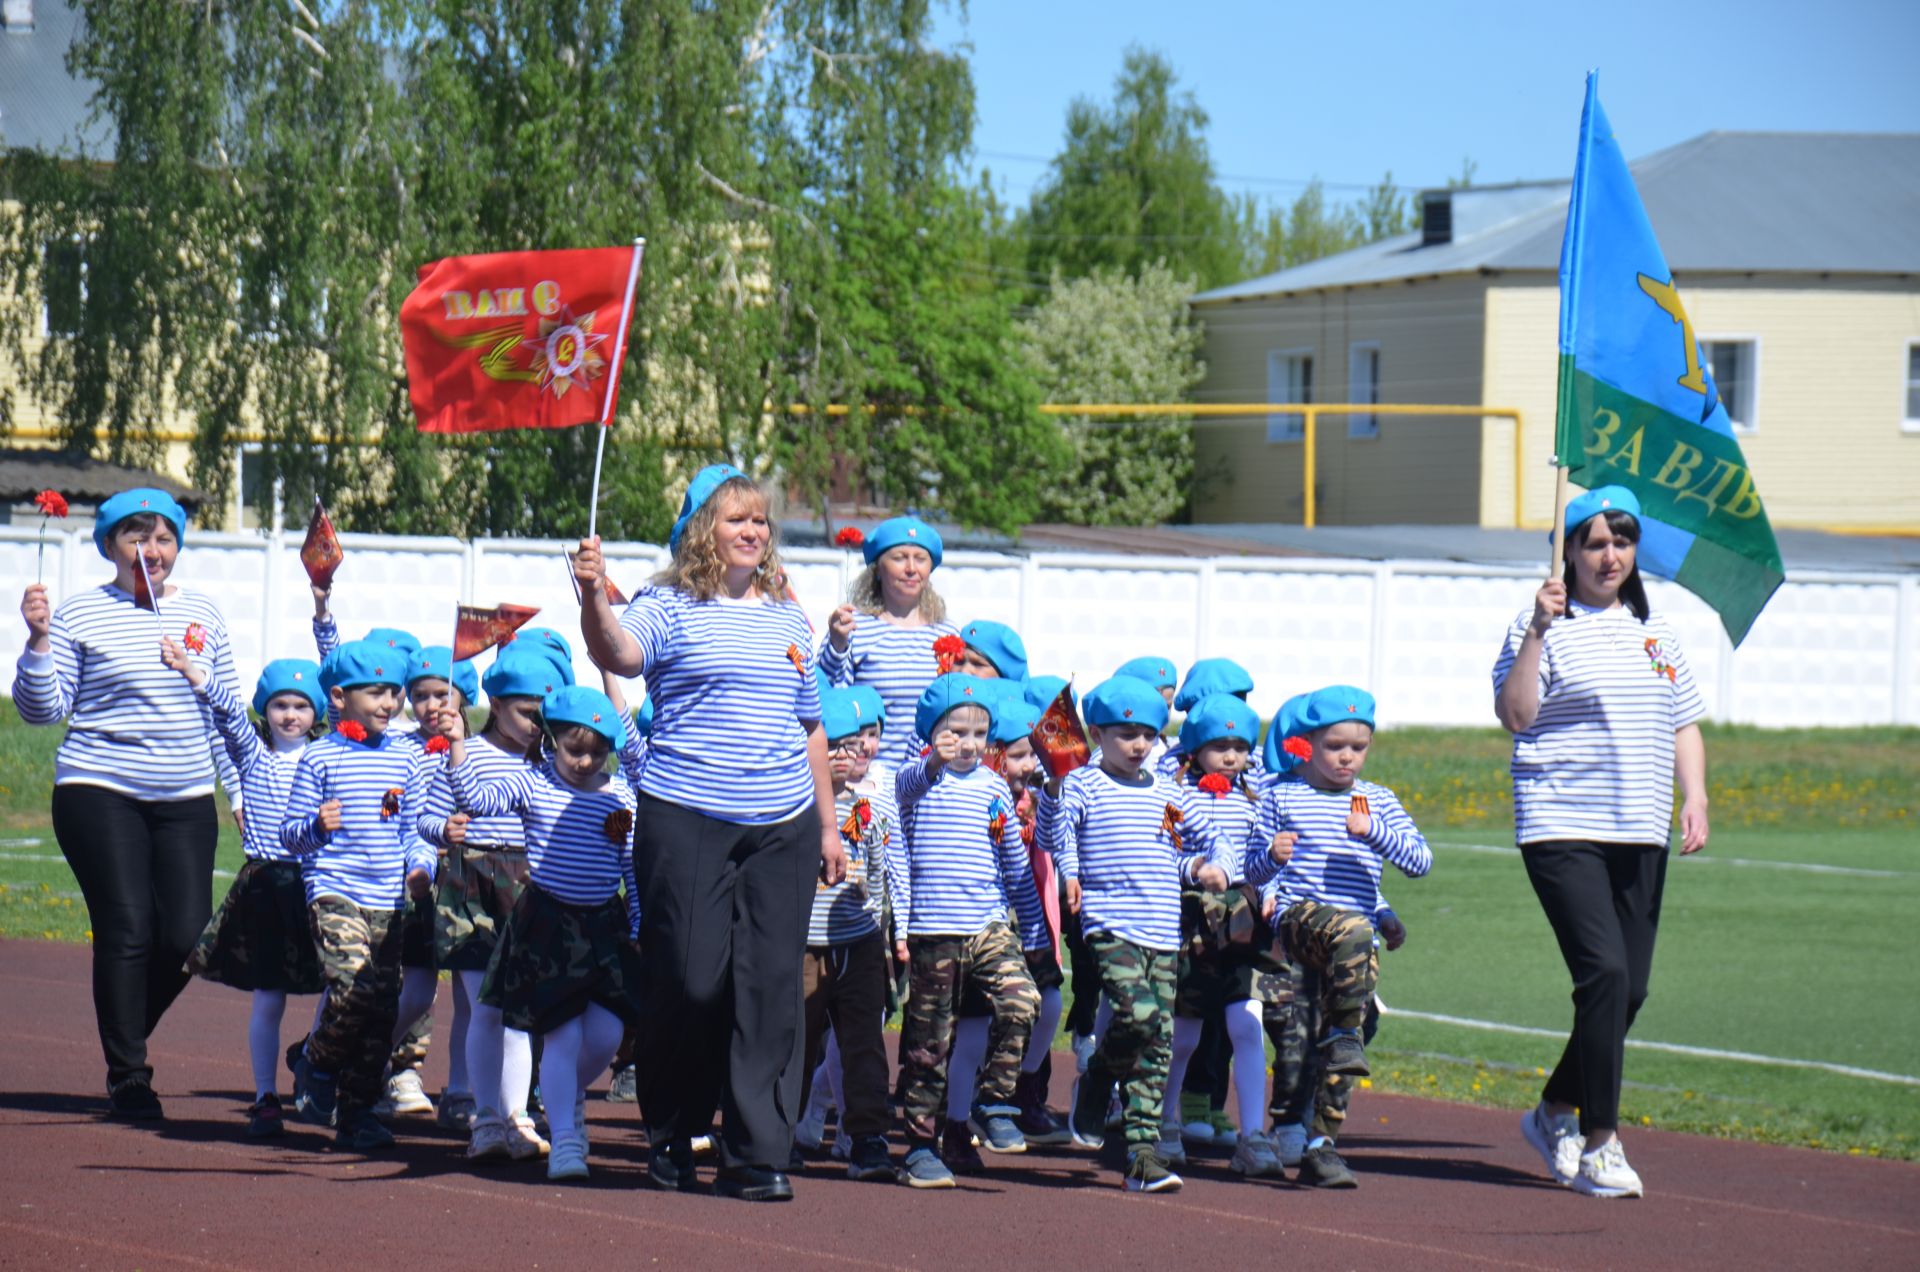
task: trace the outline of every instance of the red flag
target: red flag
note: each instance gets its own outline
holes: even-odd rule
[[[639,256],[637,247],[614,248],[503,253],[443,259],[419,268],[419,283],[402,305],[400,316],[411,397],[420,431],[446,433],[565,427],[612,419]]]
[[[335,572],[343,559],[343,550],[323,504],[316,498],[314,509],[300,555],[300,559],[314,586],[325,589],[330,587]]]
[[[503,604],[492,608],[460,606],[458,610],[452,657],[455,662],[471,659],[490,648],[507,644],[514,639],[514,633],[540,612],[538,608],[512,604]]]
[[[1071,698],[1071,688],[1063,687],[1033,731],[1032,737],[1053,778],[1061,778],[1090,762],[1090,747]]]

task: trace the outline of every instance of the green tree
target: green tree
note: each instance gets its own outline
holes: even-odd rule
[[[1104,267],[1081,279],[1067,279],[1056,270],[1048,298],[1021,326],[1022,345],[1043,390],[1052,402],[1167,403],[1183,401],[1205,373],[1199,355],[1203,335],[1188,315],[1186,300],[1196,289],[1192,279],[1178,277],[1164,265],[1153,264],[1134,277]],[[1096,525],[1155,525],[1177,518],[1188,502],[1193,464],[1192,424],[1177,418],[1120,423],[1074,418],[1062,424],[1073,455],[1065,478],[1047,491],[1046,519]]]

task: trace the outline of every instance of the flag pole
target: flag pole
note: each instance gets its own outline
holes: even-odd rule
[[[627,332],[630,324],[632,304],[645,243],[644,237],[634,237],[631,262],[612,361],[612,368],[597,441],[591,489],[588,538],[595,538],[597,531],[597,510],[605,443],[615,400],[615,391],[621,371]]]
[[[1565,537],[1564,520],[1569,498],[1569,471],[1566,467],[1556,464],[1555,508],[1552,529],[1551,565],[1549,579],[1559,578],[1563,575],[1565,554]]]

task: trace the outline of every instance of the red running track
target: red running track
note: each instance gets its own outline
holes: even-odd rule
[[[550,1184],[537,1164],[467,1169],[460,1140],[423,1121],[400,1121],[398,1149],[377,1158],[333,1152],[330,1131],[296,1125],[282,1141],[248,1142],[240,1110],[249,1102],[245,995],[195,981],[163,1023],[151,1045],[167,1121],[140,1127],[104,1121],[103,1071],[91,1014],[87,948],[73,945],[0,942],[0,1018],[10,1022],[0,1060],[0,1258],[5,1267],[271,1269],[600,1267],[1125,1269],[1252,1268],[1261,1264],[1325,1268],[1611,1268],[1920,1267],[1920,1166],[1656,1132],[1631,1133],[1629,1150],[1652,1195],[1642,1201],[1594,1201],[1548,1184],[1512,1113],[1373,1093],[1358,1097],[1342,1148],[1362,1182],[1357,1192],[1324,1193],[1279,1181],[1243,1182],[1220,1160],[1196,1159],[1179,1194],[1151,1197],[1124,1194],[1110,1160],[1068,1149],[992,1158],[990,1175],[941,1193],[854,1182],[822,1165],[796,1181],[795,1202],[769,1206],[650,1191],[643,1184],[644,1143],[633,1107],[589,1099],[593,1178],[580,1184]],[[297,998],[288,1013],[288,1042],[313,1002]],[[1064,1106],[1071,1062],[1056,1065],[1055,1104]],[[429,1089],[438,1090],[445,1066],[438,1054],[428,1068]]]

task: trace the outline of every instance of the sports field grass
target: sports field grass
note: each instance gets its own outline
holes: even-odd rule
[[[1714,836],[1706,855],[1672,859],[1651,996],[1634,1030],[1634,1040],[1920,1078],[1920,963],[1910,946],[1906,920],[1920,909],[1920,730],[1774,731],[1713,728],[1708,734]],[[1370,1052],[1379,1088],[1520,1108],[1532,1104],[1571,1018],[1568,979],[1511,841],[1505,738],[1495,730],[1408,730],[1383,734],[1367,775],[1396,788],[1436,847],[1436,867],[1426,879],[1408,880],[1389,869],[1384,889],[1411,932],[1406,947],[1384,958],[1380,994],[1390,1011]],[[1629,1046],[1623,1122],[1910,1159],[1920,1158],[1920,1081],[1896,1082],[1814,1068]],[[46,822],[56,730],[25,729],[6,705],[0,708],[0,936],[85,940],[87,916]],[[230,873],[240,864],[238,836],[224,821],[217,868]],[[1477,1024],[1444,1023],[1420,1016],[1448,1016]]]

